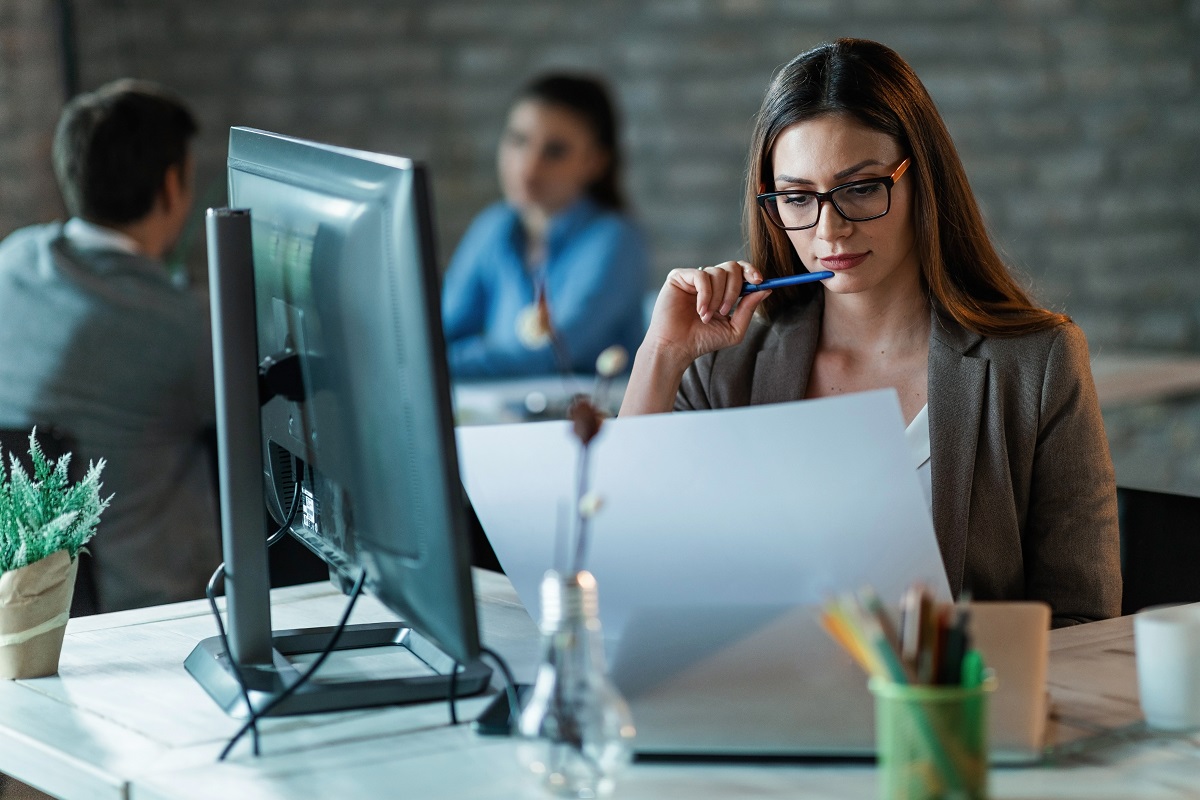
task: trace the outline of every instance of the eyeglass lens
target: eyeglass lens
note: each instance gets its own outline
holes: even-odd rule
[[[873,181],[843,187],[834,191],[830,198],[840,214],[849,221],[860,221],[884,215],[889,209],[889,191],[886,183]],[[788,228],[801,228],[810,227],[817,224],[820,204],[815,194],[799,192],[773,196],[767,204],[767,209],[776,223]]]

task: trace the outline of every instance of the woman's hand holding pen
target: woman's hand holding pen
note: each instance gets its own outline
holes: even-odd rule
[[[770,292],[764,291],[748,295],[740,300],[744,283],[760,283],[763,276],[746,261],[728,261],[718,265],[697,269],[675,269],[670,272],[657,300],[645,342],[666,350],[674,351],[688,364],[703,354],[739,343],[746,333],[755,310]]]
[[[636,355],[620,412],[624,416],[670,411],[685,371],[701,355],[739,343],[743,340],[755,310],[769,294],[769,290],[755,292],[740,298],[745,282],[757,284],[762,281],[762,274],[746,261],[728,261],[716,266],[699,269],[676,269],[670,272],[657,298],[647,334]]]

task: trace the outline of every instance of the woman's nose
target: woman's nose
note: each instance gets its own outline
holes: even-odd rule
[[[818,220],[814,230],[817,237],[826,240],[836,239],[845,236],[853,224],[845,219],[830,200],[827,199],[820,203],[818,210]]]

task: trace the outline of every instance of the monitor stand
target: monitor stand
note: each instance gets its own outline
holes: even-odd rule
[[[479,661],[461,666],[402,622],[347,625],[327,661],[311,679],[269,712],[271,716],[313,713],[385,705],[445,700],[450,697],[451,671],[457,668],[456,698],[478,694],[487,688],[492,671]],[[333,627],[278,631],[273,635],[272,664],[240,667],[250,704],[260,710],[299,679],[315,656],[323,650],[334,631]],[[245,697],[234,674],[232,662],[217,636],[202,640],[185,660],[185,667],[225,712],[240,719],[249,715]]]

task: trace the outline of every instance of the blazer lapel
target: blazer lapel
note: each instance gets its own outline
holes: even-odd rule
[[[951,320],[940,317],[935,311],[932,318],[928,369],[933,521],[952,593],[958,597],[963,583],[972,485],[988,369],[988,360],[968,354],[984,337],[967,331]]]
[[[816,297],[774,323],[757,356],[751,387],[750,401],[752,405],[794,401],[804,399],[817,346],[823,307],[819,292]]]

